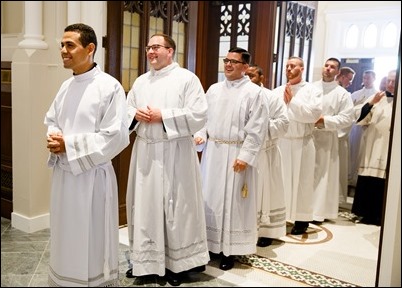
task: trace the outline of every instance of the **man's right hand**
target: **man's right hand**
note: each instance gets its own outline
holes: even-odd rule
[[[284,96],[284,100],[287,105],[291,100],[293,96],[292,95],[291,87],[289,86],[292,85],[288,82],[285,87]]]

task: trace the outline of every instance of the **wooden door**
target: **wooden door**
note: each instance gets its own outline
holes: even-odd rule
[[[13,189],[12,166],[12,114],[11,79],[11,62],[2,62],[1,63],[1,217],[11,219],[11,214],[13,210]]]
[[[275,44],[275,28],[277,9],[277,1],[199,1],[198,12],[198,21],[197,34],[196,73],[202,83],[205,90],[218,81],[219,65],[222,58],[219,54],[223,38],[231,37],[229,47],[239,46],[240,37],[248,37],[247,49],[252,57],[252,62],[259,65],[263,70],[267,76],[264,85],[270,88],[272,81],[272,77],[267,77],[273,73],[273,65],[275,54],[274,48]]]

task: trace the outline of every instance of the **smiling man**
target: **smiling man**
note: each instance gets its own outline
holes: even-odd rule
[[[123,87],[116,79],[100,70],[94,61],[94,56],[97,46],[97,40],[94,30],[88,25],[79,23],[66,26],[61,43],[61,56],[65,69],[72,69],[73,75],[63,83],[47,113],[44,121],[48,128],[47,135],[47,147],[50,153],[48,165],[53,168],[50,214],[50,223],[51,243],[49,265],[49,286],[75,287],[118,286],[118,249],[119,245],[118,224],[118,194],[116,177],[111,160],[129,144],[126,98]]]
[[[137,133],[132,152],[127,190],[127,215],[132,267],[126,272],[126,277],[153,275],[166,276],[166,280],[173,286],[181,285],[183,271],[203,271],[209,259],[206,237],[206,232],[199,162],[192,135],[205,125],[207,113],[207,103],[202,85],[195,74],[181,67],[173,60],[176,48],[176,44],[170,36],[163,34],[155,34],[150,38],[145,50],[151,70],[136,79],[128,95],[129,116],[133,119],[131,130]]]
[[[256,203],[257,169],[258,157],[265,138],[268,118],[267,96],[262,88],[254,84],[245,74],[250,62],[251,55],[243,48],[231,48],[223,61],[226,80],[214,84],[207,90],[208,112],[208,121],[206,126],[194,135],[200,151],[203,147],[201,163],[207,229],[208,245],[209,251],[215,254],[222,253],[220,269],[228,270],[234,267],[234,255],[244,255],[256,253],[257,227],[257,210]]]

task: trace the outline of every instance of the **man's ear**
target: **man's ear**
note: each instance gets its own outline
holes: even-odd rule
[[[88,53],[93,55],[95,50],[95,44],[93,43],[89,43],[86,48],[88,49]]]

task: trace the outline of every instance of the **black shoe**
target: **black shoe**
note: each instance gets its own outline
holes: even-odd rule
[[[202,266],[199,266],[192,268],[186,272],[193,272],[200,273],[205,271],[206,270],[206,266],[204,265],[200,265]]]
[[[355,215],[351,220],[353,221],[351,222],[357,223],[361,223],[363,219],[363,218],[364,217]]]
[[[167,269],[166,268],[165,277],[166,281],[172,286],[180,286],[182,282],[182,277],[181,279],[180,273],[175,273]]]
[[[126,277],[129,278],[135,278],[135,277],[132,273],[132,268],[130,268],[130,269],[126,271]]]
[[[228,256],[222,255],[221,261],[219,267],[222,270],[226,271],[232,269],[234,266],[234,257],[232,255]]]
[[[154,274],[148,274],[150,275],[135,276],[135,279],[133,283],[135,287],[138,286],[143,286],[148,284],[152,284],[156,282],[159,277],[158,275]]]
[[[295,223],[292,229],[290,234],[295,235],[300,235],[305,233],[306,232],[309,225],[309,222],[301,221],[295,221]]]
[[[271,238],[263,237],[259,237],[257,242],[257,246],[260,247],[266,247],[272,244],[272,240]]]
[[[209,255],[211,260],[215,260],[220,258],[222,253],[214,253],[209,251]]]

